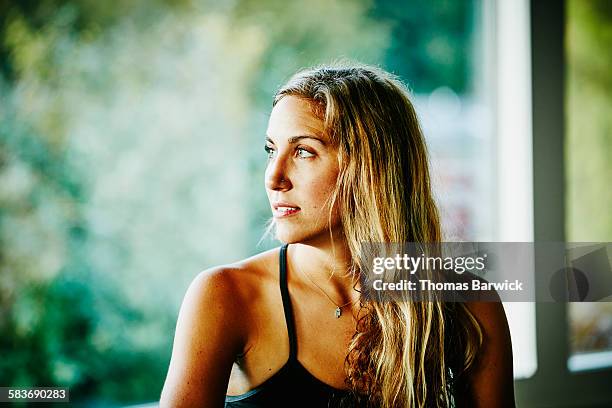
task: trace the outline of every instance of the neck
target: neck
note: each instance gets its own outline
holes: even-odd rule
[[[351,264],[351,255],[344,239],[338,239],[334,242],[320,243],[301,243],[291,244],[289,248],[289,264],[299,274],[306,285],[311,286],[309,279],[322,289],[337,302],[343,304],[357,299],[360,294],[353,289],[356,279],[348,272]]]

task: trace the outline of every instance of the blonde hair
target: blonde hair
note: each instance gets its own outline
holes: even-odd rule
[[[407,242],[436,243],[442,241],[438,211],[431,192],[426,145],[407,90],[397,78],[379,68],[358,64],[336,65],[318,67],[298,72],[275,95],[274,104],[287,95],[303,98],[310,102],[315,115],[323,120],[325,129],[333,145],[337,147],[340,171],[330,208],[338,206],[344,235],[351,253],[352,262],[351,273],[359,274],[360,246],[364,243],[387,242]],[[345,362],[347,370],[347,383],[360,403],[381,407],[448,407],[454,405],[453,396],[462,384],[462,378],[471,365],[482,342],[482,333],[478,323],[464,304],[436,301],[371,301],[362,295],[360,315]]]

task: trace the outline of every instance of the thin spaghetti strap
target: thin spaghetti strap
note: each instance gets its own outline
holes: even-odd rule
[[[280,289],[286,323],[287,327],[289,342],[289,360],[295,360],[297,357],[297,340],[295,331],[295,327],[292,308],[291,305],[291,301],[288,290],[287,277],[287,252],[288,244],[284,244],[280,250],[279,262],[280,268]]]

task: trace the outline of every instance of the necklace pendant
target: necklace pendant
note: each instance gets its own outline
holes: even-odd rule
[[[335,317],[338,318],[341,316],[341,311],[340,307],[337,307],[335,310]]]

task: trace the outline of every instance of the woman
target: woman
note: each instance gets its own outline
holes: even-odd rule
[[[426,149],[413,107],[402,84],[388,73],[372,67],[355,65],[322,67],[297,73],[276,95],[268,125],[265,148],[268,153],[265,185],[271,207],[277,240],[287,244],[232,265],[214,268],[200,274],[189,287],[179,314],[171,362],[161,398],[161,406],[242,407],[316,407],[339,406],[404,407],[513,407],[512,349],[505,315],[501,303],[459,303],[392,301],[376,302],[360,296],[360,249],[363,242],[440,242],[441,236],[439,219],[430,188]]]

